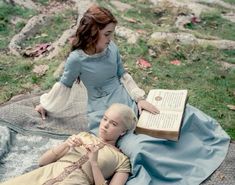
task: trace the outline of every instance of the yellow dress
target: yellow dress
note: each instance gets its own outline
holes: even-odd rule
[[[90,185],[94,184],[93,176],[86,152],[87,152],[83,145],[72,149],[64,156],[62,158],[55,162],[39,168],[30,172],[14,178],[0,184],[1,185],[24,185],[28,184],[33,185],[86,185]],[[126,156],[115,148],[109,145],[105,145],[99,150],[98,157],[98,164],[105,178],[105,179],[109,179],[115,172],[130,172],[130,162],[127,156]],[[89,133],[81,132],[79,135],[82,140],[85,144],[89,144],[93,143],[98,145],[100,142],[99,138]]]

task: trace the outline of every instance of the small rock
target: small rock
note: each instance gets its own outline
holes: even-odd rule
[[[133,8],[131,5],[124,3],[123,3],[119,1],[111,1],[111,4],[117,8],[118,10],[123,12]]]
[[[137,42],[139,37],[139,34],[136,32],[127,28],[123,27],[117,26],[115,30],[115,33],[116,35],[124,38],[128,40],[126,41],[131,44],[133,44]]]
[[[39,65],[37,66],[38,65],[34,66],[33,72],[37,74],[39,76],[43,76],[45,73],[49,68],[49,66],[47,65]]]

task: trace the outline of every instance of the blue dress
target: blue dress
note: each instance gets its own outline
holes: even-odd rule
[[[119,140],[118,144],[121,149],[130,159],[132,166],[132,173],[126,185],[157,185],[155,184],[166,185],[170,184],[179,185],[193,185],[199,184],[209,176],[221,163],[225,157],[228,149],[230,139],[217,122],[194,107],[187,104],[182,127],[180,140],[177,142],[154,138],[146,135],[129,133]],[[137,107],[135,102],[131,98],[124,87],[120,82],[121,77],[125,71],[122,64],[117,46],[112,41],[107,48],[101,53],[89,56],[81,50],[75,50],[70,54],[66,63],[64,72],[60,82],[68,87],[72,86],[78,76],[87,88],[88,96],[88,105],[89,127],[92,132],[97,133],[99,123],[106,109],[113,103],[122,103],[132,107],[137,115]]]

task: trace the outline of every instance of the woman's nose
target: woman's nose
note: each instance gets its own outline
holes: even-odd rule
[[[109,122],[105,122],[104,126],[107,130],[109,124],[107,123]]]

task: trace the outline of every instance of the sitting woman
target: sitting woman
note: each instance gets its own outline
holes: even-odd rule
[[[40,159],[39,164],[41,167],[33,171],[17,177],[1,184],[2,185],[23,185],[27,184],[36,185],[44,185],[61,184],[66,185],[75,184],[84,185],[88,184],[103,185],[107,184],[106,179],[111,179],[110,184],[113,185],[124,185],[128,178],[130,171],[130,163],[128,158],[115,147],[115,145],[120,136],[122,136],[129,130],[133,130],[135,127],[137,119],[132,109],[125,105],[116,103],[116,104],[111,105],[105,113],[100,123],[98,137],[90,133],[84,132],[72,136],[62,143],[44,153]]]

